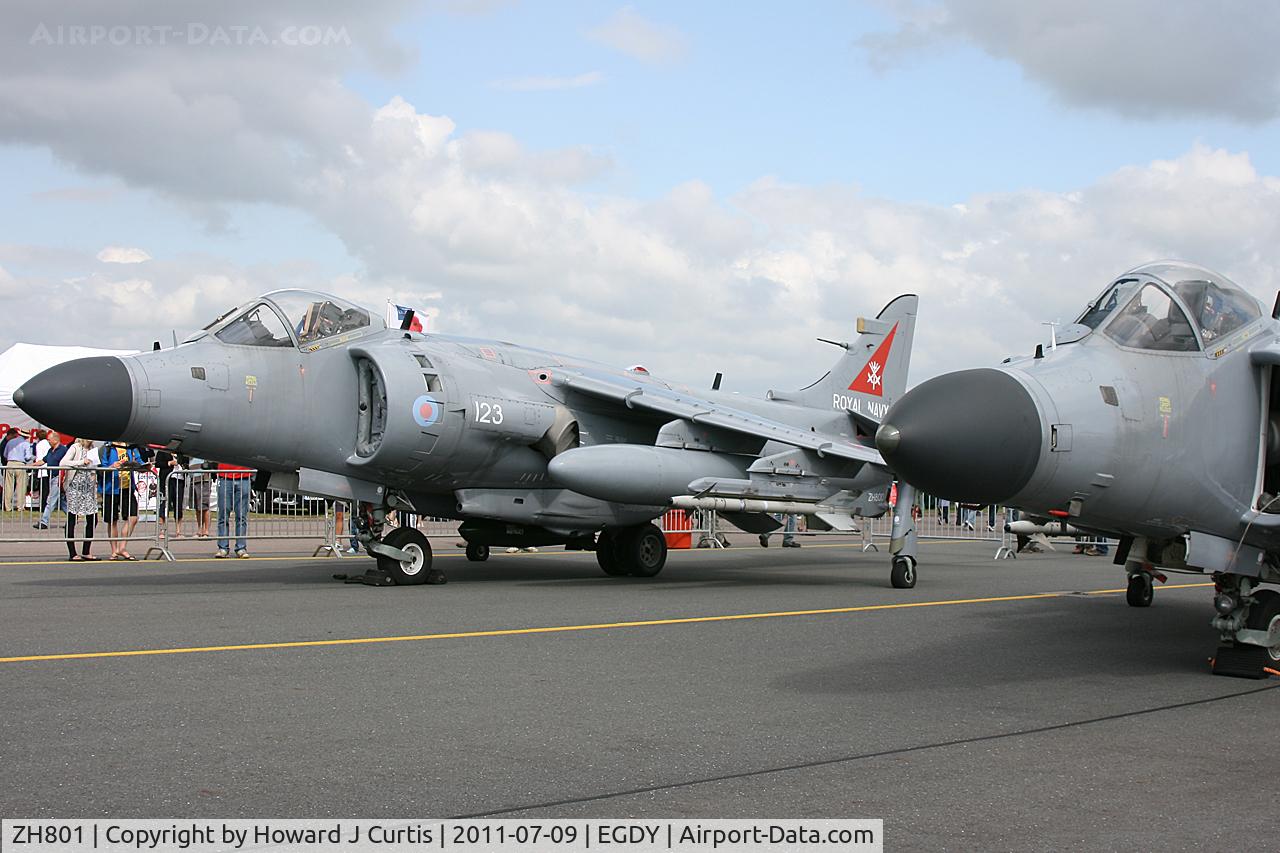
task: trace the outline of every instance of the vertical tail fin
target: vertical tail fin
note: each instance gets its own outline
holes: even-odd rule
[[[879,423],[889,406],[905,393],[914,335],[918,298],[915,294],[904,294],[892,300],[874,320],[858,319],[859,337],[852,343],[837,344],[846,351],[825,375],[812,384],[798,391],[772,394],[774,399],[784,400],[815,408],[846,410]]]

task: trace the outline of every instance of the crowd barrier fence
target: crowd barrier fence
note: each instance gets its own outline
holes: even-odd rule
[[[145,558],[175,560],[175,548],[205,542],[212,551],[219,538],[219,476],[213,469],[175,469],[162,479],[152,470],[129,471],[128,480],[137,508],[136,522],[127,535],[116,537],[126,545],[146,545]],[[277,489],[252,490],[251,479],[244,479],[249,505],[243,538],[246,544],[256,541],[295,541],[313,543],[312,556],[324,554],[336,557],[356,554],[350,507],[341,502]],[[36,466],[5,475],[6,490],[0,520],[0,543],[71,543],[66,527],[65,492],[56,506],[49,498],[68,471],[88,472],[98,485],[109,472],[105,469]],[[1006,521],[1016,516],[1004,508],[948,506],[927,495],[921,495],[915,526],[919,538],[998,542],[995,558],[1016,556],[1014,537],[1005,532]],[[710,510],[670,511],[657,521],[666,534],[689,534],[670,537],[674,547],[723,548],[732,544],[729,535],[757,538],[738,529]],[[856,529],[843,533],[860,541],[863,551],[880,551],[877,541],[890,538],[892,511],[877,518],[854,518]],[[406,519],[431,538],[458,537],[458,520],[414,516]],[[102,509],[107,497],[98,494],[99,510],[93,536],[94,549],[111,536]],[[824,530],[800,517],[795,535],[800,538],[841,535],[839,531]],[[237,538],[234,518],[226,519],[229,550],[234,550]],[[83,519],[77,522],[76,533],[83,538]]]

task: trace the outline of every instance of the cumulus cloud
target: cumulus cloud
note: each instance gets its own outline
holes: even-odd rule
[[[896,30],[861,37],[859,43],[875,67],[886,68],[946,42],[970,43],[994,57],[1017,63],[1027,76],[1070,104],[1102,108],[1131,117],[1216,116],[1248,123],[1266,122],[1280,116],[1280,54],[1274,47],[1280,39],[1280,5],[1235,0],[1211,3],[1170,3],[1159,0],[1043,0],[1031,4],[1020,0],[889,0],[884,4],[899,21]]]
[[[353,60],[318,60],[302,52],[252,61],[246,71],[238,54],[171,52],[157,68],[133,56],[15,71],[0,49],[0,138],[48,147],[80,168],[153,190],[195,211],[243,201],[280,203],[305,212],[343,241],[361,269],[334,279],[299,261],[248,267],[209,257],[162,258],[127,267],[99,262],[91,251],[0,245],[0,290],[10,308],[0,320],[0,336],[20,338],[49,296],[81,308],[40,333],[54,343],[84,340],[137,348],[173,329],[193,329],[257,292],[291,286],[331,290],[379,310],[385,298],[434,312],[433,325],[442,331],[498,337],[622,364],[641,362],[658,373],[700,384],[722,369],[728,389],[757,391],[806,384],[835,359],[814,337],[850,338],[857,315],[870,315],[903,291],[923,296],[913,380],[958,367],[993,363],[1014,352],[1029,352],[1045,333],[1041,321],[1067,320],[1112,277],[1138,262],[1179,255],[1219,268],[1268,301],[1280,281],[1272,254],[1280,240],[1280,179],[1259,173],[1246,154],[1196,146],[1175,159],[1137,164],[1066,192],[1026,191],[976,195],[955,206],[905,203],[869,196],[853,185],[798,186],[764,178],[727,197],[694,180],[652,199],[631,199],[582,187],[612,167],[608,157],[583,147],[535,151],[510,134],[468,127],[397,97],[375,108],[344,87],[340,76]],[[158,102],[137,103],[138,86],[162,93]],[[394,20],[390,5],[374,7],[373,17]],[[43,100],[26,98],[24,86],[41,91]]]
[[[151,256],[144,250],[136,247],[107,246],[97,253],[96,257],[98,261],[105,263],[124,264],[136,264],[151,260]]]
[[[604,23],[587,31],[588,37],[631,57],[650,64],[666,64],[683,59],[688,50],[688,41],[685,35],[676,28],[652,22],[642,16],[631,6],[625,6],[617,11]]]
[[[267,291],[285,288],[320,289],[367,305],[380,315],[386,297],[410,304],[433,316],[440,294],[421,290],[405,279],[372,281],[361,275],[326,276],[306,260],[282,260],[274,263],[245,266],[213,256],[190,254],[147,262],[145,267],[118,267],[96,263],[96,256],[88,252],[27,245],[0,244],[0,294],[11,308],[0,321],[0,339],[52,344],[83,344],[132,349],[149,349],[151,341],[159,339],[167,346],[175,333],[181,340],[233,307]],[[52,296],[60,307],[59,323],[32,325],[29,318],[46,310]],[[406,301],[410,293],[418,301]]]
[[[604,74],[599,71],[591,71],[571,76],[534,76],[494,81],[491,86],[497,89],[521,92],[548,91],[582,88],[599,84],[605,80]]]

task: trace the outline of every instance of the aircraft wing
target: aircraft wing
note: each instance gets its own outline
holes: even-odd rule
[[[552,384],[583,394],[623,405],[630,409],[683,419],[695,424],[726,430],[764,440],[770,440],[816,452],[820,456],[830,456],[854,462],[884,466],[884,461],[876,449],[843,439],[794,427],[747,411],[723,405],[686,392],[678,392],[653,383],[634,381],[607,374],[593,374],[561,368],[554,374]]]

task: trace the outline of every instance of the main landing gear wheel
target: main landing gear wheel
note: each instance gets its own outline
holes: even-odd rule
[[[479,562],[488,561],[490,554],[490,547],[487,545],[472,543],[466,545],[466,560],[474,562]]]
[[[890,579],[893,588],[906,589],[914,588],[917,579],[916,562],[914,558],[907,556],[900,556],[893,560]]]
[[[1132,607],[1147,607],[1151,605],[1153,598],[1153,584],[1152,575],[1147,572],[1139,572],[1129,575],[1126,596],[1127,603]]]
[[[616,545],[616,536],[614,531],[606,529],[599,534],[595,548],[597,562],[606,575],[613,576],[624,576],[628,573],[619,563]]]
[[[432,551],[427,537],[415,528],[399,527],[387,534],[382,541],[388,545],[406,552],[411,559],[406,560],[396,559],[382,555],[376,555],[378,568],[389,576],[398,585],[441,584],[447,582],[444,573],[432,568]]]
[[[628,531],[619,541],[619,555],[629,574],[636,577],[653,577],[659,574],[664,567],[667,554],[667,546],[665,537],[659,528],[652,524],[648,524]]]
[[[637,527],[605,530],[599,536],[596,546],[597,561],[606,574],[614,576],[654,577],[662,571],[667,555],[667,547],[665,538],[660,530],[651,523]]]

